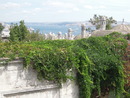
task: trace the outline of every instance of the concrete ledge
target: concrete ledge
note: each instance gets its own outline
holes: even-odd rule
[[[13,62],[13,64],[18,63],[23,63],[23,59],[21,58],[17,58],[11,61],[7,61],[11,59],[7,58],[0,58],[0,65],[8,64],[12,64]]]
[[[37,79],[37,72],[31,67],[27,68],[29,69],[24,69],[24,64],[23,66],[24,60],[21,58],[17,58],[11,61],[9,58],[0,58],[0,93],[0,98],[78,98],[78,87],[75,83],[75,82],[69,80],[65,83],[61,85],[61,86],[57,84],[52,81],[48,81],[43,79],[44,80],[40,81]],[[69,75],[69,72],[68,73]]]
[[[60,86],[56,85],[48,85],[45,87],[37,88],[33,88],[20,90],[16,90],[4,92],[2,92],[0,93],[4,96],[8,96],[17,94],[30,93],[37,92],[45,90],[56,89],[60,88]]]
[[[11,58],[0,58],[0,62],[1,61],[9,60]],[[23,58],[16,57],[15,60],[19,60]]]

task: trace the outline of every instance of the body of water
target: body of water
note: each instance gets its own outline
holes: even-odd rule
[[[81,30],[81,26],[75,25],[60,24],[52,24],[38,23],[26,23],[26,26],[30,28],[33,28],[35,30],[39,30],[41,34],[42,33],[50,33],[51,32],[57,34],[58,32],[62,32],[62,34],[63,34],[67,33],[69,28],[72,28],[74,36],[75,35],[80,34]]]
[[[80,34],[81,32],[81,24],[77,23],[65,22],[61,23],[25,23],[25,24],[28,28],[32,28],[36,31],[37,30],[39,30],[40,33],[46,33],[46,34],[51,32],[57,34],[58,32],[62,32],[62,34],[63,34],[67,33],[69,28],[71,28],[73,30],[73,34],[76,35]],[[93,29],[93,27],[89,26],[85,26],[88,27],[89,27]],[[12,23],[7,23],[10,24]],[[15,24],[14,22],[13,24]]]

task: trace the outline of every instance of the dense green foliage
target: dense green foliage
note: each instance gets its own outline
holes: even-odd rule
[[[10,41],[22,41],[26,38],[25,37],[29,32],[27,28],[24,23],[24,21],[20,21],[20,22],[19,26],[18,24],[15,24],[11,25],[10,32],[10,39],[9,37]]]
[[[112,34],[108,36],[104,37],[98,37],[94,38],[92,37],[88,39],[82,39],[79,43],[80,47],[84,48],[85,51],[90,60],[93,64],[93,66],[87,71],[92,72],[88,75],[92,78],[89,80],[91,80],[93,84],[88,86],[91,86],[90,93],[91,95],[91,93],[95,96],[92,98],[96,98],[95,97],[96,94],[98,97],[98,93],[100,96],[102,91],[104,96],[106,94],[110,91],[113,90],[115,90],[117,97],[121,94],[120,93],[124,91],[124,76],[122,62],[121,58],[123,53],[124,52],[127,45],[125,40],[124,39],[123,40],[121,35],[116,33],[117,34]],[[86,82],[84,86],[82,86],[83,84],[83,82],[82,83],[78,85],[81,85],[79,86],[81,89],[81,98],[86,98],[86,97],[88,94],[88,92],[86,92],[85,87],[88,83]],[[83,77],[82,74],[79,78],[78,76],[79,83],[80,83],[81,79],[83,79],[82,81],[85,79],[81,77]],[[86,96],[84,96],[85,94],[83,93],[86,93]],[[120,84],[119,82],[120,80]],[[88,44],[85,44],[86,43]],[[96,92],[97,91],[99,92]]]
[[[1,35],[1,31],[5,28],[4,27],[0,22],[0,33]]]
[[[29,41],[27,42],[34,41],[41,41],[45,40],[44,34],[40,34],[38,30],[37,31],[33,31],[28,33],[25,37],[24,41]]]
[[[1,33],[4,28],[4,27],[0,22],[0,41],[2,41]]]
[[[96,14],[92,17],[94,18],[90,18],[89,22],[96,26],[96,29],[100,29],[101,25],[100,20],[103,18],[101,17],[105,17],[101,15],[96,15]],[[112,29],[112,24],[117,22],[116,21],[116,20],[113,19],[113,17],[109,17],[105,16],[106,19],[106,30],[108,30]]]
[[[130,98],[130,87],[128,85],[126,88],[125,86],[126,94],[125,92],[125,97],[123,98]]]
[[[65,81],[68,79],[74,79],[73,75],[70,73],[74,70],[76,70],[77,76],[77,82],[79,86],[79,92],[80,98],[89,98],[99,96],[107,93],[112,90],[114,90],[117,97],[118,98],[120,97],[120,94],[124,92],[124,77],[122,57],[124,53],[127,46],[127,41],[123,38],[121,34],[115,33],[111,34],[104,37],[91,37],[87,39],[75,40],[76,41],[62,40],[46,40],[38,42],[18,42],[10,43],[12,42],[4,43],[0,43],[0,57],[9,57],[11,60],[16,58],[17,57],[23,58],[25,67],[33,67],[38,73],[38,78],[41,79],[43,78],[49,80],[57,82],[55,83],[60,83]]]
[[[10,30],[10,36],[9,40],[13,42],[24,41],[30,42],[31,41],[43,41],[45,39],[43,34],[40,34],[38,30],[36,31],[29,31],[26,26],[24,22],[25,21],[20,21],[18,26],[18,24],[12,24]]]
[[[127,40],[130,40],[130,33],[129,33],[124,36]]]

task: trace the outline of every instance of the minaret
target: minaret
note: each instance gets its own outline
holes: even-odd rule
[[[71,40],[72,38],[72,33],[73,31],[70,27],[68,30],[68,40]]]
[[[124,23],[124,18],[122,21],[122,26]]]
[[[87,25],[83,24],[81,26],[81,38],[85,38],[86,30],[86,26]]]
[[[68,37],[67,33],[65,33],[64,38],[64,39],[68,39]]]
[[[106,17],[104,16],[102,16],[100,22],[100,26],[101,24],[100,30],[106,30]]]
[[[58,32],[58,39],[62,39],[62,32]]]

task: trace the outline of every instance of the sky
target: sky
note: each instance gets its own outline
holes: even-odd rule
[[[23,20],[26,22],[70,22],[87,21],[91,18],[92,18],[94,14],[106,16],[110,17],[112,16],[115,20],[120,21],[123,19],[128,22],[130,22],[130,0],[0,0],[0,21],[3,22],[14,22],[18,21]]]

